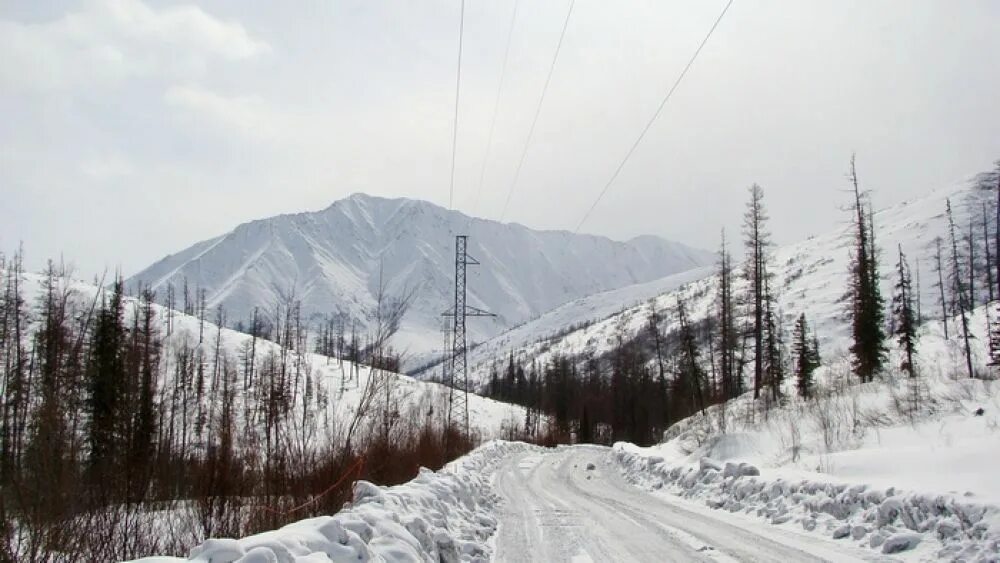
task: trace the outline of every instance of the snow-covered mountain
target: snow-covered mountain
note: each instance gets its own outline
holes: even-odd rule
[[[163,259],[128,279],[130,288],[141,282],[151,284],[162,300],[170,284],[179,296],[185,279],[190,290],[205,289],[209,308],[222,303],[231,322],[249,318],[254,307],[268,308],[289,296],[300,301],[305,318],[342,314],[363,322],[367,314],[374,309],[381,276],[389,296],[413,292],[413,301],[396,341],[411,355],[421,355],[441,347],[441,314],[452,305],[455,264],[455,234],[469,234],[469,253],[482,263],[469,269],[468,304],[497,313],[496,319],[478,319],[468,324],[470,341],[482,340],[582,296],[649,281],[708,264],[713,254],[653,236],[641,236],[626,242],[562,231],[536,231],[518,224],[507,224],[475,218],[425,202],[407,199],[389,199],[355,194],[320,211],[280,216],[244,223],[225,235],[199,243]]]
[[[470,353],[470,378],[480,384],[487,380],[492,365],[512,352],[526,362],[536,361],[544,363],[555,355],[599,355],[610,349],[619,334],[629,338],[643,329],[647,321],[650,303],[664,313],[661,327],[666,333],[676,328],[675,306],[679,298],[686,301],[693,320],[703,319],[714,310],[718,278],[710,266],[646,283],[581,298],[484,342]],[[896,278],[897,247],[901,246],[917,279],[923,317],[930,319],[941,317],[937,275],[933,268],[935,239],[941,236],[946,259],[949,251],[946,201],[951,200],[959,234],[967,233],[971,216],[977,238],[981,234],[982,203],[994,199],[996,194],[975,189],[965,181],[953,186],[936,190],[924,196],[883,208],[875,213],[876,239],[879,249],[882,296],[889,302]],[[844,299],[848,282],[850,227],[846,227],[774,249],[772,268],[785,330],[791,331],[795,317],[804,312],[819,336],[824,354],[832,358],[846,355],[850,338]],[[977,282],[977,301],[981,301],[986,292],[985,278]],[[973,353],[985,353],[978,346]]]

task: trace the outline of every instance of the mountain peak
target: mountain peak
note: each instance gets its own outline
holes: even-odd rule
[[[487,338],[569,301],[594,293],[648,281],[706,264],[713,259],[712,254],[656,237],[639,237],[626,243],[592,235],[578,235],[563,231],[535,231],[521,225],[471,219],[465,215],[425,201],[354,193],[320,211],[274,217],[238,227],[231,233],[171,255],[132,277],[131,281],[146,281],[156,288],[187,283],[207,292],[209,306],[223,305],[230,320],[248,319],[255,307],[271,308],[294,294],[306,319],[342,315],[359,321],[359,331],[375,306],[379,284],[386,284],[389,295],[414,291],[411,309],[402,325],[399,342],[411,353],[426,353],[439,347],[440,313],[450,305],[454,295],[454,233],[469,228],[471,252],[483,263],[470,272],[469,304],[498,313],[497,319],[469,324],[472,340]]]

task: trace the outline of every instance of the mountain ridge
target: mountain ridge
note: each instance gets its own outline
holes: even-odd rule
[[[402,349],[419,356],[440,347],[440,316],[453,302],[454,234],[469,234],[469,253],[483,264],[469,269],[468,304],[498,313],[494,321],[470,323],[470,340],[484,339],[579,297],[656,279],[710,263],[712,253],[648,234],[625,241],[555,230],[537,230],[515,223],[504,223],[473,217],[423,200],[374,196],[358,192],[319,210],[286,214],[241,223],[227,233],[201,241],[157,261],[127,280],[132,287],[145,282],[162,295],[170,284],[178,292],[186,281],[189,287],[205,289],[208,307],[224,306],[231,321],[248,320],[254,306],[265,309],[277,301],[300,300],[305,319],[341,315],[363,322],[375,307],[380,282],[389,296],[415,292],[411,309],[400,329]]]

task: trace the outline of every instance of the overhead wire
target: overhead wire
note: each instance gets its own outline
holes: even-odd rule
[[[661,101],[659,105],[623,158],[616,168],[614,172],[574,230],[576,234],[606,194],[640,143],[660,114],[711,37],[735,0],[729,0],[725,6],[671,87]]]
[[[535,129],[558,57],[562,46],[568,25],[575,4],[575,0],[571,0],[567,12],[553,57],[543,87],[524,146],[500,215],[499,221],[503,221],[507,211],[522,168],[534,134]]]
[[[453,206],[457,144],[457,134],[458,124],[462,58],[464,26],[465,0],[462,0],[461,3],[457,66],[455,96],[455,101],[453,127],[453,137],[451,161],[451,174],[449,192],[449,211]]]
[[[501,96],[504,83],[510,50],[512,36],[518,10],[519,0],[515,0],[507,34],[506,43],[498,86],[488,136],[486,148],[482,164],[478,187],[474,202],[473,211],[473,215],[477,212],[485,179],[485,175],[491,152]]]

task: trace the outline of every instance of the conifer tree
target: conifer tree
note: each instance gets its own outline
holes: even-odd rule
[[[898,251],[897,274],[897,280],[893,297],[893,314],[895,335],[904,355],[900,368],[911,377],[916,377],[915,355],[918,337],[916,313],[914,307],[914,300],[911,287],[911,278],[908,265],[900,244]]]
[[[737,379],[741,377],[737,372],[736,356],[737,338],[735,323],[732,272],[732,260],[726,242],[724,229],[720,247],[718,268],[719,282],[716,307],[717,305],[721,388],[723,401],[733,398],[739,394],[740,386]]]
[[[990,243],[989,216],[987,203],[983,201],[982,208],[982,229],[984,260],[984,266],[983,270],[986,277],[987,298],[989,303],[995,300],[995,295],[993,281],[993,262],[994,258]]]
[[[886,357],[883,302],[880,289],[877,259],[878,254],[874,241],[874,223],[870,205],[866,207],[857,176],[854,155],[850,164],[849,179],[853,188],[854,201],[851,209],[853,216],[855,232],[855,242],[851,257],[850,311],[853,342],[850,348],[853,358],[853,368],[862,383],[872,381],[881,370]]]
[[[678,396],[683,399],[691,399],[692,413],[699,410],[704,415],[705,403],[703,389],[705,374],[700,362],[700,354],[694,329],[691,325],[686,306],[683,300],[677,300],[677,311],[679,327],[679,370],[676,383]]]
[[[941,237],[935,237],[935,270],[937,274],[937,281],[935,285],[939,291],[939,303],[941,307],[941,320],[943,329],[944,339],[949,339],[948,323],[947,302],[945,293],[944,272],[942,245],[942,241]]]
[[[771,288],[770,278],[765,275],[764,312],[764,361],[765,382],[770,392],[770,401],[777,405],[781,397],[781,388],[784,378],[784,363],[782,351],[783,344],[782,331],[779,314],[776,310],[776,300]]]
[[[971,354],[969,322],[968,313],[970,308],[967,290],[965,286],[958,246],[955,223],[950,198],[946,202],[946,214],[948,222],[951,248],[950,271],[950,281],[952,292],[952,300],[953,310],[959,317],[962,334],[965,359],[968,376],[973,379],[974,373]]]
[[[104,497],[102,491],[109,484],[99,481],[114,464],[123,449],[121,421],[125,391],[125,377],[123,359],[125,331],[123,324],[123,281],[119,276],[113,284],[110,299],[103,304],[97,318],[91,346],[91,357],[88,373],[88,403],[90,419],[88,438],[90,449],[90,466],[99,496]],[[106,502],[106,497],[98,499]]]
[[[747,250],[744,274],[747,280],[747,300],[751,309],[750,330],[752,334],[754,347],[754,399],[759,398],[764,383],[765,371],[765,288],[768,275],[770,236],[766,228],[767,214],[763,205],[763,189],[754,183],[750,188],[750,197],[744,217],[744,227],[745,245]]]
[[[819,364],[818,343],[816,337],[811,335],[805,313],[801,313],[795,324],[793,334],[793,352],[795,361],[794,368],[797,388],[799,396],[805,399],[813,397],[814,373]]]

